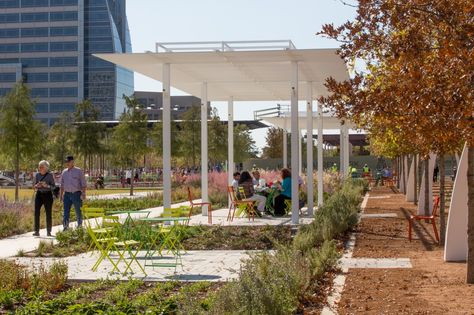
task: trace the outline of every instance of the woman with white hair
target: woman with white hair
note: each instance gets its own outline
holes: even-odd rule
[[[49,171],[49,167],[50,165],[48,161],[43,160],[39,162],[38,168],[38,172],[35,177],[34,184],[33,188],[34,188],[36,192],[35,197],[35,206],[34,227],[35,231],[33,235],[35,236],[39,236],[40,224],[40,215],[41,207],[44,206],[46,214],[46,218],[47,236],[51,236],[52,222],[53,191],[55,187],[55,183],[53,175]]]

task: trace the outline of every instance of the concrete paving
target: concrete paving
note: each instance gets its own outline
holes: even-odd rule
[[[153,193],[155,191],[135,191],[133,197],[132,195],[131,197],[129,193],[117,193],[113,194],[95,195],[92,193],[93,194],[88,197],[88,199],[92,200],[119,199],[125,198],[132,199],[143,198],[148,196],[148,195]]]
[[[213,250],[207,250],[203,251],[189,251],[182,256],[182,266],[174,267],[144,267],[147,273],[146,277],[136,264],[131,265],[133,272],[126,275],[111,273],[112,265],[109,261],[103,261],[96,272],[90,270],[99,257],[97,252],[82,254],[75,256],[64,258],[25,258],[27,257],[11,258],[19,263],[30,268],[37,268],[42,265],[46,267],[59,260],[65,261],[68,265],[68,277],[70,280],[83,281],[89,281],[108,278],[126,280],[131,277],[145,280],[146,281],[167,281],[171,280],[188,281],[228,281],[237,278],[241,265],[242,260],[248,258],[251,251]],[[160,260],[155,258],[154,262],[175,262],[174,257],[165,257]],[[137,257],[140,263],[144,266],[144,252],[140,252]],[[118,266],[123,270],[126,266],[122,263]]]
[[[340,263],[342,268],[352,268],[375,269],[383,269],[406,268],[412,268],[411,262],[409,258],[341,258]]]
[[[265,214],[261,217],[255,217],[254,221],[250,220],[246,217],[234,217],[233,221],[227,221],[228,213],[229,213],[228,209],[220,209],[212,211],[212,225],[229,226],[251,226],[274,225],[292,225],[290,216],[277,217],[273,217]],[[190,225],[208,225],[208,217],[199,214],[192,216],[190,221]],[[312,222],[314,218],[306,215],[306,211],[304,210],[303,216],[300,216],[299,224],[308,224]]]
[[[361,218],[396,218],[399,216],[395,213],[373,213],[371,214],[363,214],[362,213]]]

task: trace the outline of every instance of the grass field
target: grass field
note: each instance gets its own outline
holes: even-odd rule
[[[128,193],[130,189],[125,189],[119,188],[117,189],[111,188],[109,189],[104,189],[100,190],[92,189],[88,190],[87,194],[88,196],[99,195],[109,194],[124,193]],[[15,191],[14,187],[2,187],[0,190],[0,194],[1,198],[5,197],[8,200],[14,200],[15,195]],[[33,198],[34,190],[29,188],[19,189],[19,196],[20,200],[25,200],[25,199],[29,200]],[[134,191],[147,191],[154,192],[159,191],[162,189],[156,188],[143,187],[145,188],[134,188]]]

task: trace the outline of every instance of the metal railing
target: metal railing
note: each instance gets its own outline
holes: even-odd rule
[[[258,121],[259,120],[260,120],[264,117],[279,117],[283,116],[283,114],[289,113],[290,109],[290,105],[285,105],[277,104],[277,106],[275,107],[259,110],[254,111],[254,120]]]
[[[291,50],[296,48],[291,40],[260,40],[256,41],[214,41],[192,42],[156,42],[156,53],[163,52],[195,52],[218,51],[222,52],[231,51],[269,50]]]

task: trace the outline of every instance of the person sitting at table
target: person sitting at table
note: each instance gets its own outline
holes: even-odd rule
[[[276,216],[281,216],[285,215],[285,200],[290,199],[291,201],[291,173],[289,169],[285,168],[281,169],[281,174],[282,182],[277,189],[281,190],[279,195],[275,197],[274,204],[274,212]]]
[[[257,201],[257,209],[259,212],[263,212],[264,210],[266,199],[264,196],[255,194],[252,177],[248,171],[245,171],[241,173],[239,183],[239,187],[242,187],[244,191],[245,197],[245,199],[249,200],[253,200]],[[244,196],[240,196],[241,198]]]
[[[241,175],[240,172],[234,172],[233,174],[233,178],[232,185],[235,193],[238,193],[239,181]]]
[[[252,173],[253,177],[253,185],[257,187],[255,188],[261,188],[265,187],[266,184],[264,179],[263,178],[262,179],[258,170],[254,170]]]

